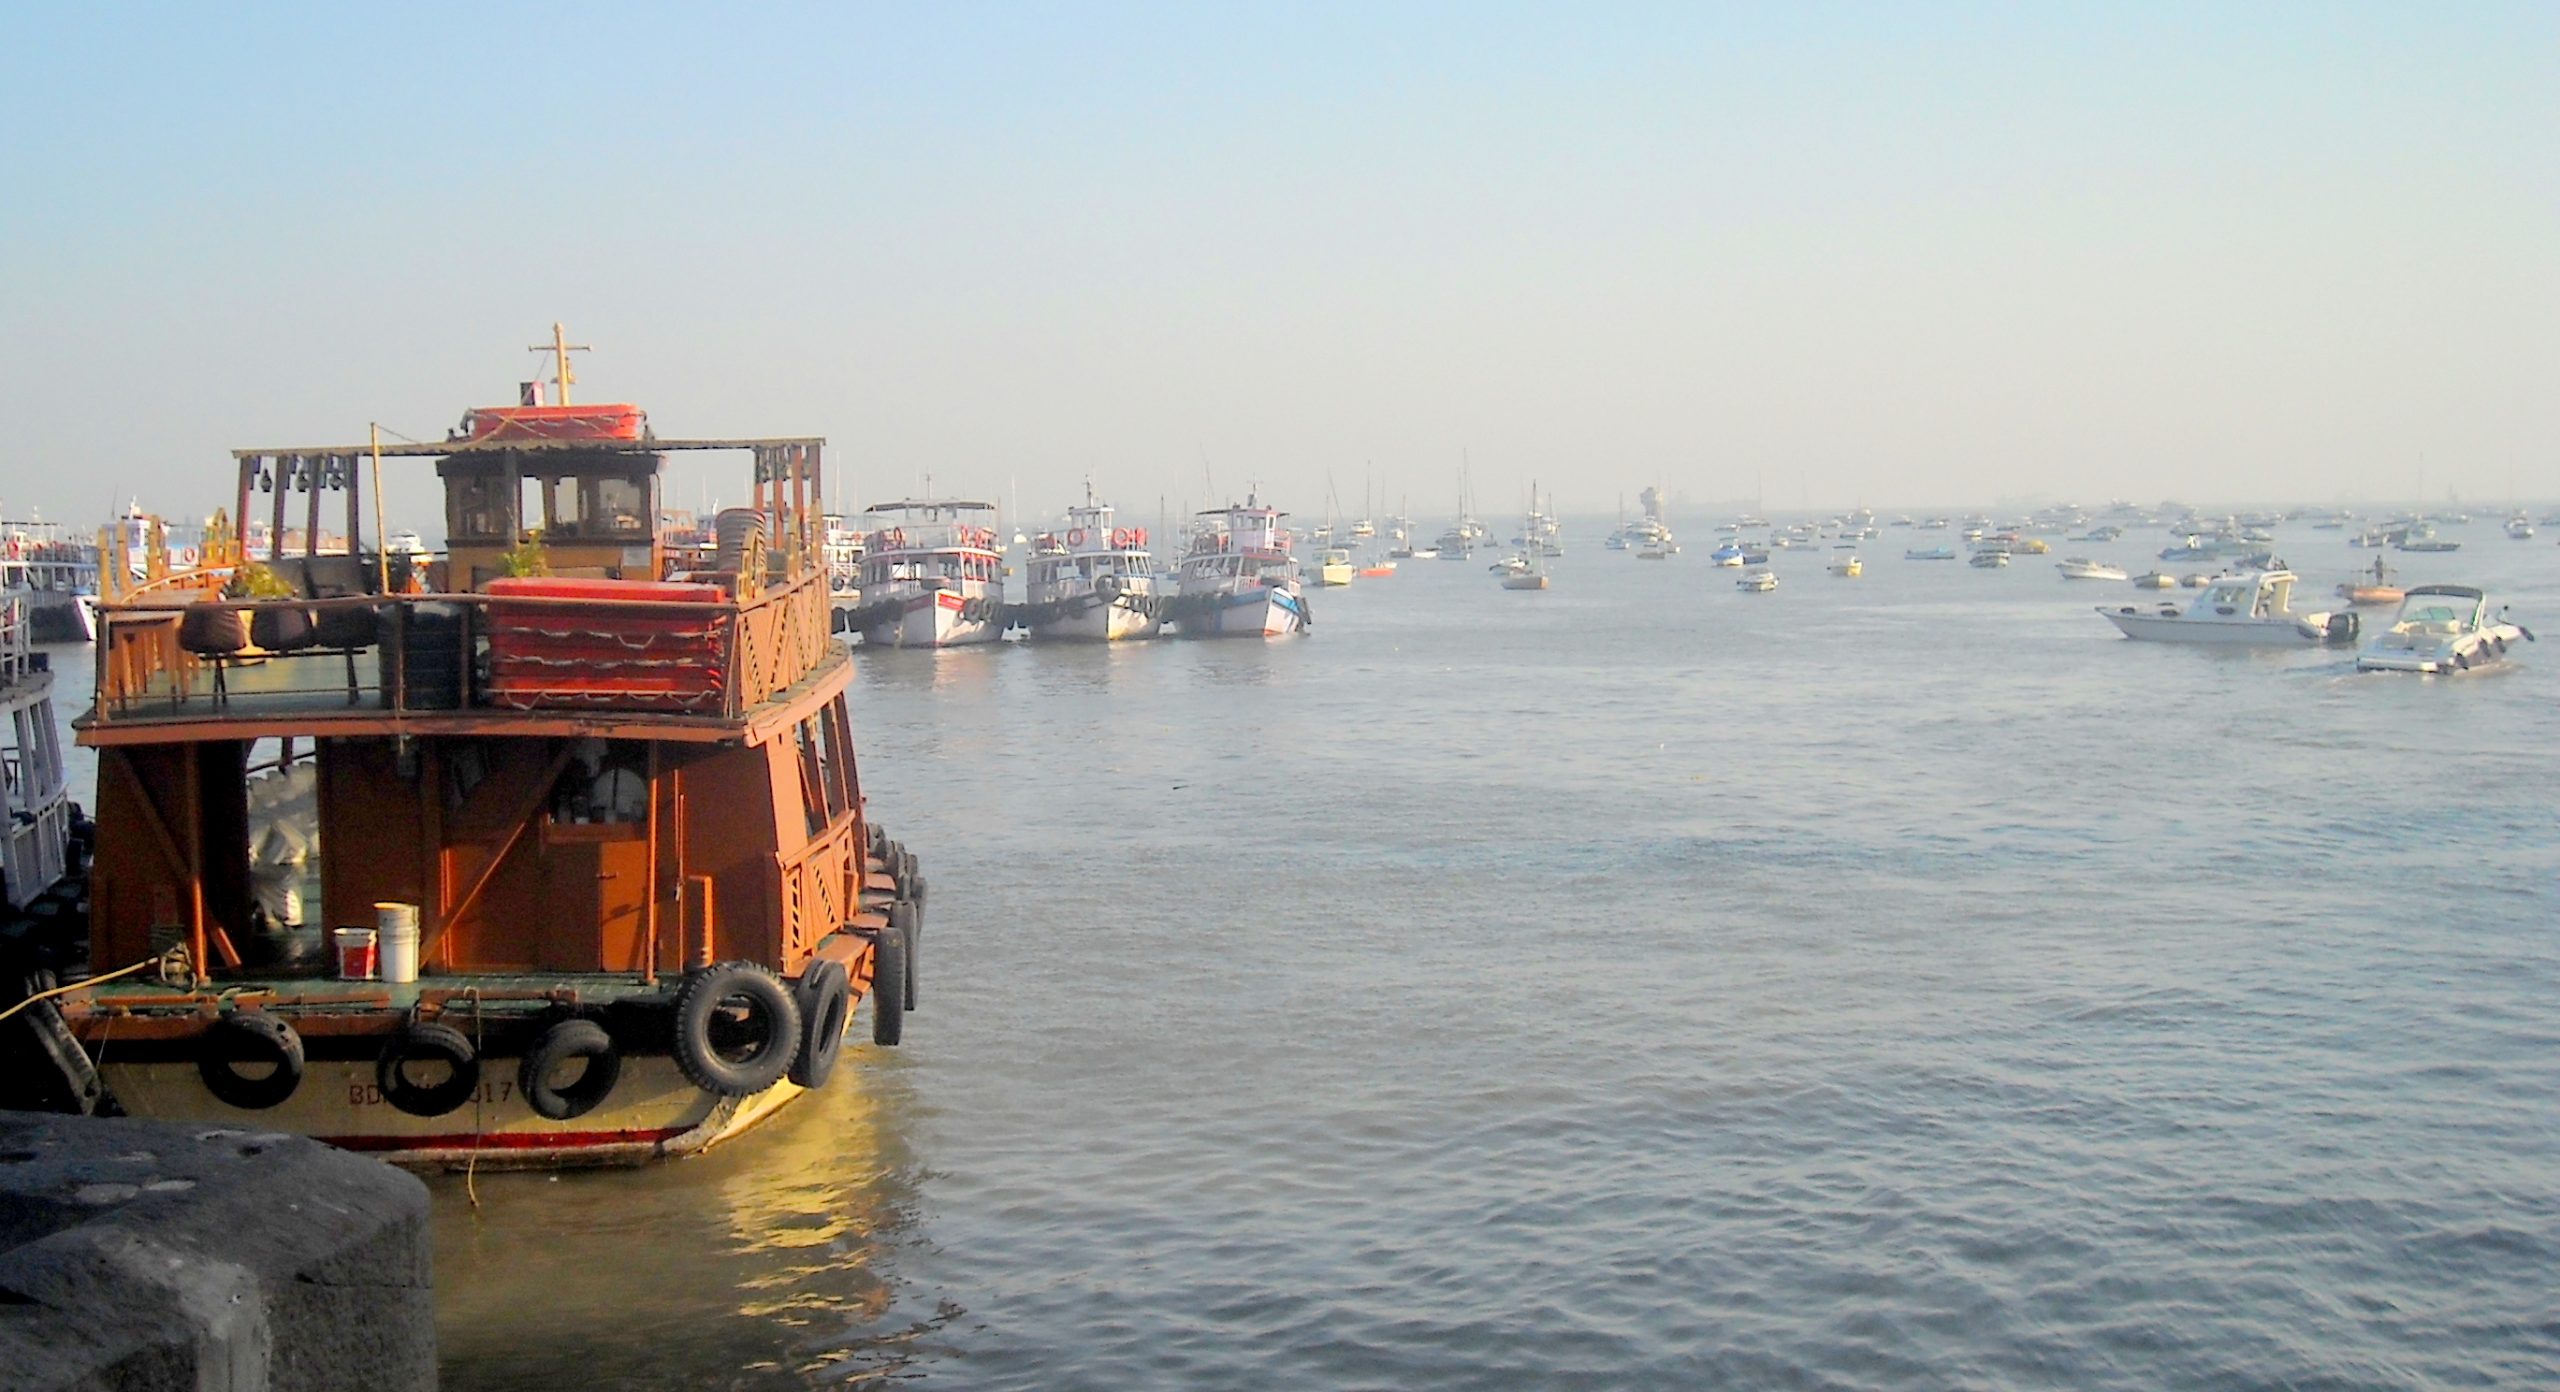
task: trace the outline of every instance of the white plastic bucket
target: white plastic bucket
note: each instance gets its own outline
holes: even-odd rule
[[[377,929],[342,927],[333,930],[338,978],[346,980],[373,980],[379,976],[379,961],[377,955]]]
[[[377,902],[376,907],[381,979],[390,983],[409,983],[417,980],[419,965],[419,932],[418,907],[412,903]]]

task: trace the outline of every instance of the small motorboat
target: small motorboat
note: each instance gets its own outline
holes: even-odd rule
[[[2511,540],[2530,540],[2535,534],[2535,528],[2528,517],[2520,513],[2505,524],[2505,533]]]
[[[1973,568],[2006,568],[2010,563],[2010,554],[2004,550],[1986,550],[1975,552],[1971,557],[1969,563]]]
[[[1756,570],[1748,573],[1737,581],[1737,588],[1745,592],[1762,593],[1773,591],[1778,587],[1778,578],[1773,571],[1766,570]]]
[[[2123,581],[2129,579],[2128,574],[2123,568],[2080,557],[2070,557],[2056,563],[2056,567],[2064,579]]]
[[[2178,584],[2177,579],[2163,572],[2155,570],[2134,579],[2132,583],[2138,588],[2161,590],[2176,588]]]
[[[1831,575],[1841,578],[1859,578],[1863,572],[1862,560],[1854,553],[1829,565],[1828,570]]]
[[[2131,639],[2209,644],[2288,645],[2352,642],[2359,632],[2359,619],[2352,613],[2293,613],[2288,604],[2297,576],[2282,570],[2217,577],[2183,609],[2164,603],[2148,614],[2133,606],[2099,607],[2097,612]]]
[[[1709,559],[1718,567],[1742,567],[1745,563],[1745,553],[1742,547],[1733,543],[1727,543],[1710,553]]]
[[[1952,547],[1941,546],[1932,548],[1906,550],[1905,559],[1916,561],[1950,561],[1957,558],[1957,553]]]
[[[2409,588],[2394,621],[2357,656],[2358,670],[2445,674],[2477,670],[2502,663],[2516,640],[2534,641],[2532,632],[2506,620],[2503,608],[2495,619],[2489,616],[2484,592],[2471,586],[2426,585]]]

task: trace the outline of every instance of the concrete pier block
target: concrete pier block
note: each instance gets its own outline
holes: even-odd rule
[[[212,1126],[0,1112],[0,1383],[12,1388],[256,1392],[261,1389],[432,1389],[436,1381],[427,1191],[417,1179],[384,1164],[297,1137]]]

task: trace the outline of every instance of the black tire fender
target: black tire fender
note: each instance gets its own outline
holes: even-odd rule
[[[233,1012],[218,1018],[204,1034],[198,1059],[199,1073],[208,1091],[228,1105],[245,1110],[262,1110],[279,1104],[294,1094],[305,1073],[305,1053],[297,1032],[282,1019],[262,1012]],[[261,1077],[245,1077],[236,1070],[237,1064],[271,1063],[272,1071]]]
[[[875,935],[873,953],[873,976],[870,993],[873,1010],[873,1042],[879,1046],[894,1047],[902,1041],[904,1012],[905,944],[901,933],[894,928],[884,928]]]
[[[892,903],[887,910],[889,929],[897,934],[902,950],[901,977],[898,985],[902,1014],[915,1012],[917,1004],[917,986],[921,917],[920,911],[914,901]]]
[[[812,1090],[824,1087],[837,1067],[853,1008],[848,974],[841,963],[827,958],[814,958],[798,981],[795,991],[803,1025],[799,1053],[786,1075],[795,1085]]]
[[[471,1041],[451,1025],[412,1020],[394,1031],[376,1063],[376,1081],[385,1101],[405,1114],[430,1118],[451,1113],[475,1095],[480,1081],[480,1060]],[[450,1073],[443,1081],[431,1084],[417,1082],[405,1071],[411,1064],[444,1062]]]
[[[603,1102],[618,1082],[622,1056],[603,1027],[593,1020],[573,1017],[556,1020],[528,1048],[519,1066],[518,1082],[521,1095],[533,1112],[546,1119],[562,1122],[585,1114]],[[572,1060],[584,1060],[584,1069],[567,1084],[554,1083],[552,1075],[561,1065]]]
[[[747,1096],[765,1090],[784,1077],[799,1053],[802,1031],[799,1009],[789,990],[772,971],[754,962],[733,961],[690,972],[676,995],[674,1053],[680,1068],[695,1085],[722,1096]],[[740,1022],[733,1025],[728,1018],[731,1011],[739,1012]]]

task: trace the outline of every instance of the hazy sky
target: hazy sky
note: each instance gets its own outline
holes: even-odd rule
[[[8,7],[0,15],[0,507],[88,521],[130,495],[174,515],[222,502],[231,446],[360,441],[369,421],[432,439],[470,405],[507,402],[555,317],[587,343],[583,395],[640,402],[663,434],[823,433],[861,501],[934,484],[1059,507],[1084,473],[1133,512],[1262,483],[1286,507],[1321,513],[1327,472],[1354,511],[1365,475],[1427,517],[1449,511],[1464,450],[1487,512],[1508,511],[1531,476],[1591,511],[1655,478],[1692,497],[1916,506],[2021,496],[2221,500],[2413,496],[2422,459],[2429,493],[2560,495],[2560,5],[1418,5],[1021,5],[709,6]],[[427,509],[414,465],[394,504]]]

